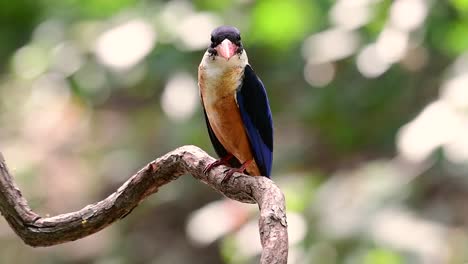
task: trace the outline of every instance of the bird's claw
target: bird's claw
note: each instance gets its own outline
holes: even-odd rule
[[[223,184],[227,182],[233,175],[233,174],[237,172],[238,173],[244,173],[246,169],[251,163],[254,160],[250,160],[243,163],[240,168],[231,168],[224,171],[225,175],[222,181],[220,182]]]
[[[222,180],[221,183],[223,185],[227,183],[231,178],[234,172],[233,173],[230,169],[225,175]]]
[[[226,184],[232,177],[236,172],[239,173],[243,173],[245,169],[243,168],[232,168],[224,171],[225,175],[223,178],[221,182],[221,184]]]
[[[206,174],[210,171],[215,167],[221,164],[216,163],[219,161],[214,161],[216,162],[213,162],[209,164],[203,169],[203,173]]]
[[[221,165],[225,165],[227,163],[224,160],[220,159],[221,160],[217,160],[209,164],[204,168],[203,173],[207,174],[209,172],[214,168]]]
[[[227,156],[217,160],[209,164],[204,168],[203,173],[206,174],[210,171],[215,167],[222,165],[227,165],[229,160],[234,157],[233,156],[232,154],[227,155]]]

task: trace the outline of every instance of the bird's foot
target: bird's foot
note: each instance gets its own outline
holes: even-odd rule
[[[224,172],[226,173],[222,181],[221,180],[221,184],[225,184],[233,175],[233,174],[237,172],[238,173],[244,173],[244,172],[249,165],[250,165],[253,160],[249,160],[245,162],[244,162],[240,168],[233,168],[229,169],[226,171]]]
[[[210,171],[215,167],[222,165],[228,165],[229,160],[233,158],[234,157],[232,154],[228,154],[228,155],[213,162],[209,164],[204,168],[203,173],[207,174]]]

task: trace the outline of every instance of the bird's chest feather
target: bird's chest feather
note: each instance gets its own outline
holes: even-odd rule
[[[200,67],[199,72],[199,81],[200,91],[206,112],[211,125],[216,135],[224,146],[228,149],[233,149],[240,145],[248,145],[245,131],[235,96],[237,88],[241,85],[243,68],[235,68],[223,71],[215,71]]]
[[[207,112],[213,115],[220,115],[224,116],[232,114],[239,111],[237,105],[235,97],[236,95],[236,91],[241,84],[242,80],[243,68],[239,67],[234,67],[226,69],[212,68],[200,66],[199,71],[199,79],[200,93],[203,99],[204,106]]]
[[[199,79],[200,91],[203,98],[205,104],[221,104],[219,103],[227,98],[225,97],[234,97],[237,89],[241,84],[242,80],[243,68],[239,67],[235,67],[226,69],[220,68],[213,68],[202,66],[200,66],[199,71]]]

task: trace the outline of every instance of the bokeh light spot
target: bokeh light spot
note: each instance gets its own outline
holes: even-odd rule
[[[409,160],[417,162],[423,161],[437,148],[453,139],[461,129],[462,123],[460,118],[446,102],[438,100],[429,105],[412,121],[400,129],[397,139],[397,148],[403,156]]]
[[[369,5],[361,4],[357,4],[352,1],[346,0],[342,1],[337,1],[330,11],[330,20],[337,26],[346,29],[350,30],[358,28],[364,25],[369,21],[371,17],[371,13]]]
[[[169,79],[167,83],[161,98],[162,107],[167,116],[173,120],[178,121],[182,121],[187,119],[191,117],[195,110],[198,104],[198,89],[197,82],[189,75],[185,73],[178,73]]]
[[[156,36],[155,32],[152,27],[141,19],[135,19],[110,29],[99,36],[95,44],[95,52],[99,60],[104,64],[115,69],[127,69],[133,66],[143,59],[151,50],[155,44]]]
[[[386,27],[380,34],[377,40],[376,45],[376,50],[380,59],[381,58],[386,62],[391,64],[396,62],[403,58],[407,51],[409,37],[407,33],[391,27]]]
[[[347,57],[353,54],[358,47],[360,42],[360,39],[356,32],[345,30],[338,28],[333,28],[328,30],[314,34],[305,40],[302,47],[302,53],[305,59],[310,62],[319,63],[333,61]]]
[[[358,55],[356,61],[358,69],[362,74],[364,76],[368,78],[374,78],[379,76],[385,72],[390,66],[390,64],[380,57],[375,44],[371,44],[364,47]]]
[[[460,75],[448,80],[442,87],[442,92],[441,97],[447,102],[457,108],[462,109],[468,109],[468,72]]]
[[[210,42],[210,35],[212,30],[221,24],[220,19],[215,15],[211,13],[206,12],[194,14],[182,19],[180,23],[177,28],[178,37],[180,41],[175,43],[175,44],[183,49],[188,50],[196,50],[205,49],[209,46]]]
[[[428,3],[424,0],[397,0],[392,4],[390,12],[390,19],[392,24],[401,30],[411,31],[421,26],[425,19],[428,11]]]
[[[52,52],[52,68],[56,71],[63,73],[64,75],[68,76],[74,73],[81,67],[83,60],[82,55],[78,49],[75,45],[69,42],[64,42],[55,47]]]
[[[317,87],[322,87],[328,85],[333,79],[335,75],[335,68],[333,64],[328,62],[320,64],[318,64],[308,63],[304,69],[304,76],[306,81],[311,85]]]
[[[37,77],[41,74],[47,69],[48,65],[48,55],[46,51],[42,48],[34,45],[30,45],[22,48],[18,50],[15,54],[13,58],[13,69],[16,74],[21,77],[29,79]]]

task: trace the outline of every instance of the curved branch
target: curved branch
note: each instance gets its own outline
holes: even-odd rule
[[[82,238],[101,230],[115,221],[127,215],[146,197],[158,191],[158,188],[170,182],[187,173],[198,179],[229,198],[248,203],[257,203],[260,209],[259,228],[263,250],[260,263],[287,263],[288,245],[287,228],[284,197],[281,191],[272,181],[265,177],[255,177],[237,174],[225,183],[220,183],[224,177],[225,167],[217,167],[207,174],[203,174],[203,168],[214,159],[199,148],[194,146],[183,146],[151,162],[126,181],[120,188],[103,200],[75,212],[44,218],[33,212],[29,207],[26,200],[14,182],[2,156],[0,152],[0,211],[17,234],[27,244],[34,247],[45,246],[50,246]]]

